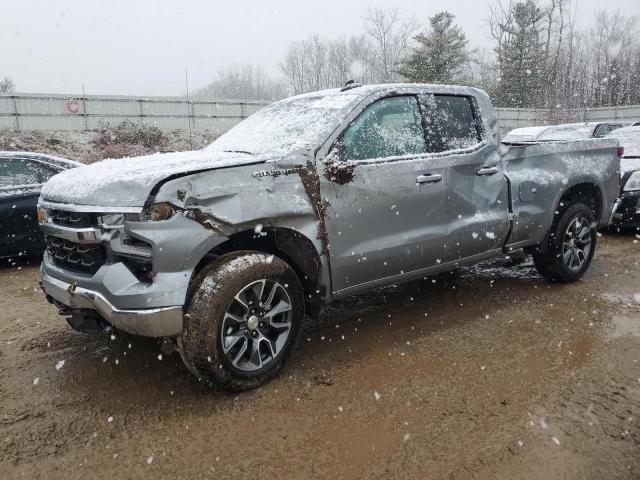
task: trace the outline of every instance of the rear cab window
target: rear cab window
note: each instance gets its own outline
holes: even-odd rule
[[[425,125],[427,150],[430,154],[471,148],[482,142],[483,137],[482,126],[474,101],[471,96],[438,94],[432,95],[420,95],[420,100]]]

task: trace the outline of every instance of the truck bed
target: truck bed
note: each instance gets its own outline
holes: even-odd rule
[[[554,217],[559,200],[564,193],[571,189],[578,191],[583,188],[595,187],[597,191],[595,209],[599,228],[608,225],[610,214],[614,204],[620,193],[619,175],[620,161],[617,152],[618,141],[612,139],[590,139],[573,141],[533,142],[513,144],[503,144],[501,148],[509,150],[503,152],[502,159],[505,173],[510,185],[510,207],[513,217],[513,226],[507,245],[515,249],[542,241]]]

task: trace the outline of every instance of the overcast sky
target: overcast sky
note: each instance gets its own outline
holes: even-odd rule
[[[0,19],[0,77],[11,76],[21,92],[80,93],[84,84],[86,93],[94,94],[173,95],[184,94],[184,69],[188,67],[191,89],[202,87],[215,77],[219,67],[232,63],[253,63],[262,65],[271,73],[279,73],[277,65],[290,41],[302,39],[315,32],[327,37],[360,33],[362,29],[362,17],[368,7],[397,7],[404,17],[414,16],[424,25],[428,17],[445,8],[454,14],[474,47],[490,46],[485,23],[487,1],[480,0],[395,0],[382,3],[369,0],[223,0],[18,0],[3,9]],[[618,9],[632,15],[640,15],[640,0],[579,0],[579,25],[590,25],[595,10],[605,7],[611,11]]]

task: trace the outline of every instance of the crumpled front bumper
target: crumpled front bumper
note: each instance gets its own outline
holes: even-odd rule
[[[52,302],[63,305],[72,310],[92,310],[96,312],[105,320],[116,328],[131,334],[152,337],[173,337],[181,334],[183,327],[183,310],[181,306],[176,306],[142,309],[119,309],[112,305],[102,294],[53,277],[46,272],[45,268],[41,268],[41,286],[47,296]]]
[[[628,192],[623,192],[620,199],[620,204],[613,215],[613,224],[622,227],[640,227],[640,191],[630,191]]]
[[[174,337],[180,335],[183,329],[183,310],[190,280],[194,270],[203,257],[226,238],[181,215],[176,215],[165,221],[126,222],[121,232],[101,231],[92,236],[87,234],[96,229],[64,228],[56,224],[44,229],[47,234],[70,241],[73,245],[102,244],[105,250],[105,262],[95,271],[71,271],[66,264],[57,263],[49,250],[45,252],[41,266],[41,285],[49,300],[56,304],[64,313],[73,317],[95,312],[107,322],[116,328],[132,334],[153,337]],[[132,268],[127,256],[135,254],[140,259],[140,248],[128,246],[122,242],[122,238],[134,238],[148,245],[144,259],[152,264],[151,276],[144,278]]]

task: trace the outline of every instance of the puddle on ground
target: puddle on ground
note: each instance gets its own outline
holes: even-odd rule
[[[635,336],[640,336],[640,313],[636,312],[635,313],[620,315],[614,315],[611,324],[611,329],[609,333],[609,338],[617,338],[630,335]]]
[[[635,300],[634,296],[608,292],[601,295],[607,300],[622,307],[624,311],[613,315],[609,331],[608,333],[610,338],[617,338],[630,335],[635,336],[640,336],[640,306]]]

